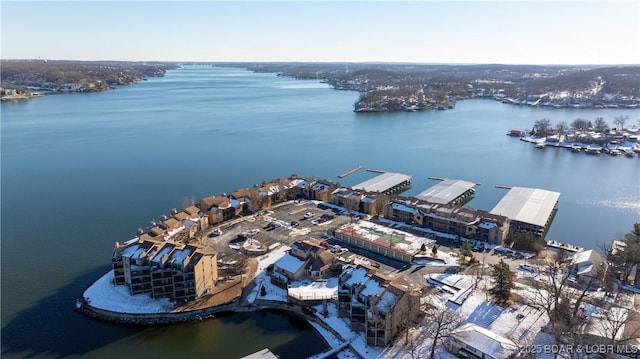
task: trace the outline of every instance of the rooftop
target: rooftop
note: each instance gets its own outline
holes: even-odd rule
[[[417,198],[428,202],[442,204],[448,204],[455,200],[469,190],[473,189],[476,185],[475,183],[462,180],[444,179],[435,185],[415,196]]]
[[[517,345],[512,341],[499,335],[495,334],[484,328],[472,323],[467,323],[456,330],[452,335],[452,336],[494,358],[499,359],[507,358],[516,353],[519,349]]]
[[[506,216],[512,220],[544,227],[552,213],[559,199],[560,193],[541,189],[521,187],[512,187],[509,191],[490,212],[492,214]]]
[[[421,237],[402,231],[383,226],[363,220],[356,223],[347,223],[335,231],[344,234],[360,240],[372,242],[379,246],[386,247],[392,250],[409,254],[413,254],[419,251],[422,244],[428,245],[429,239]]]
[[[412,176],[404,174],[391,172],[386,172],[373,178],[358,184],[352,187],[354,189],[361,189],[368,192],[384,192],[406,181],[411,181]]]
[[[275,267],[281,268],[281,269],[291,273],[296,273],[301,268],[305,265],[305,261],[301,260],[296,257],[292,256],[291,254],[287,253],[280,259],[275,263]]]

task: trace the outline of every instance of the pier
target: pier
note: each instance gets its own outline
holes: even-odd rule
[[[357,166],[349,170],[338,175],[338,178],[343,178],[356,172],[362,169],[364,167],[362,166]]]
[[[580,252],[584,250],[584,248],[572,245],[550,240],[551,241],[547,241],[547,247],[554,249],[561,249],[570,252],[575,253]]]

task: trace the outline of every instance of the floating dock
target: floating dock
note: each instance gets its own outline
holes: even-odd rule
[[[379,173],[386,173],[387,171],[376,169],[367,169],[366,171],[370,172]]]
[[[547,247],[557,249],[561,249],[565,250],[569,252],[578,253],[576,252],[581,252],[585,249],[584,248],[577,246],[572,245],[550,240],[551,241],[547,241]]]
[[[362,169],[364,167],[362,166],[357,166],[349,170],[338,175],[338,178],[343,178],[356,172]]]

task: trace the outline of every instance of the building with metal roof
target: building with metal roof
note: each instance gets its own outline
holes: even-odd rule
[[[511,220],[511,232],[522,232],[532,234],[538,236],[543,236],[549,225],[556,211],[560,193],[536,188],[516,187],[511,187],[509,191],[490,212],[492,214],[506,216]]]
[[[444,204],[457,204],[472,196],[475,191],[474,188],[476,183],[461,180],[447,179],[442,179],[439,183],[431,187],[415,196],[417,198],[431,203]]]
[[[515,356],[519,351],[519,347],[511,340],[496,334],[484,328],[472,323],[467,323],[454,331],[450,336],[448,346],[450,352],[462,357],[483,358],[506,359]]]
[[[404,174],[391,172],[386,172],[373,178],[358,184],[352,187],[354,189],[360,189],[369,192],[379,192],[385,194],[390,194],[408,187],[411,185],[412,176]]]

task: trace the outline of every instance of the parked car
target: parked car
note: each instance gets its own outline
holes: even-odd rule
[[[300,224],[296,221],[292,221],[290,224],[291,227],[296,227]]]
[[[260,230],[256,228],[257,229],[250,229],[252,230],[248,231],[248,235],[250,236],[254,236],[258,234],[259,234]]]
[[[308,219],[313,217],[314,215],[314,213],[310,212],[308,212],[303,215],[303,219]]]
[[[222,234],[222,231],[218,228],[216,229],[209,234],[209,237],[214,238],[212,237],[216,237]]]

